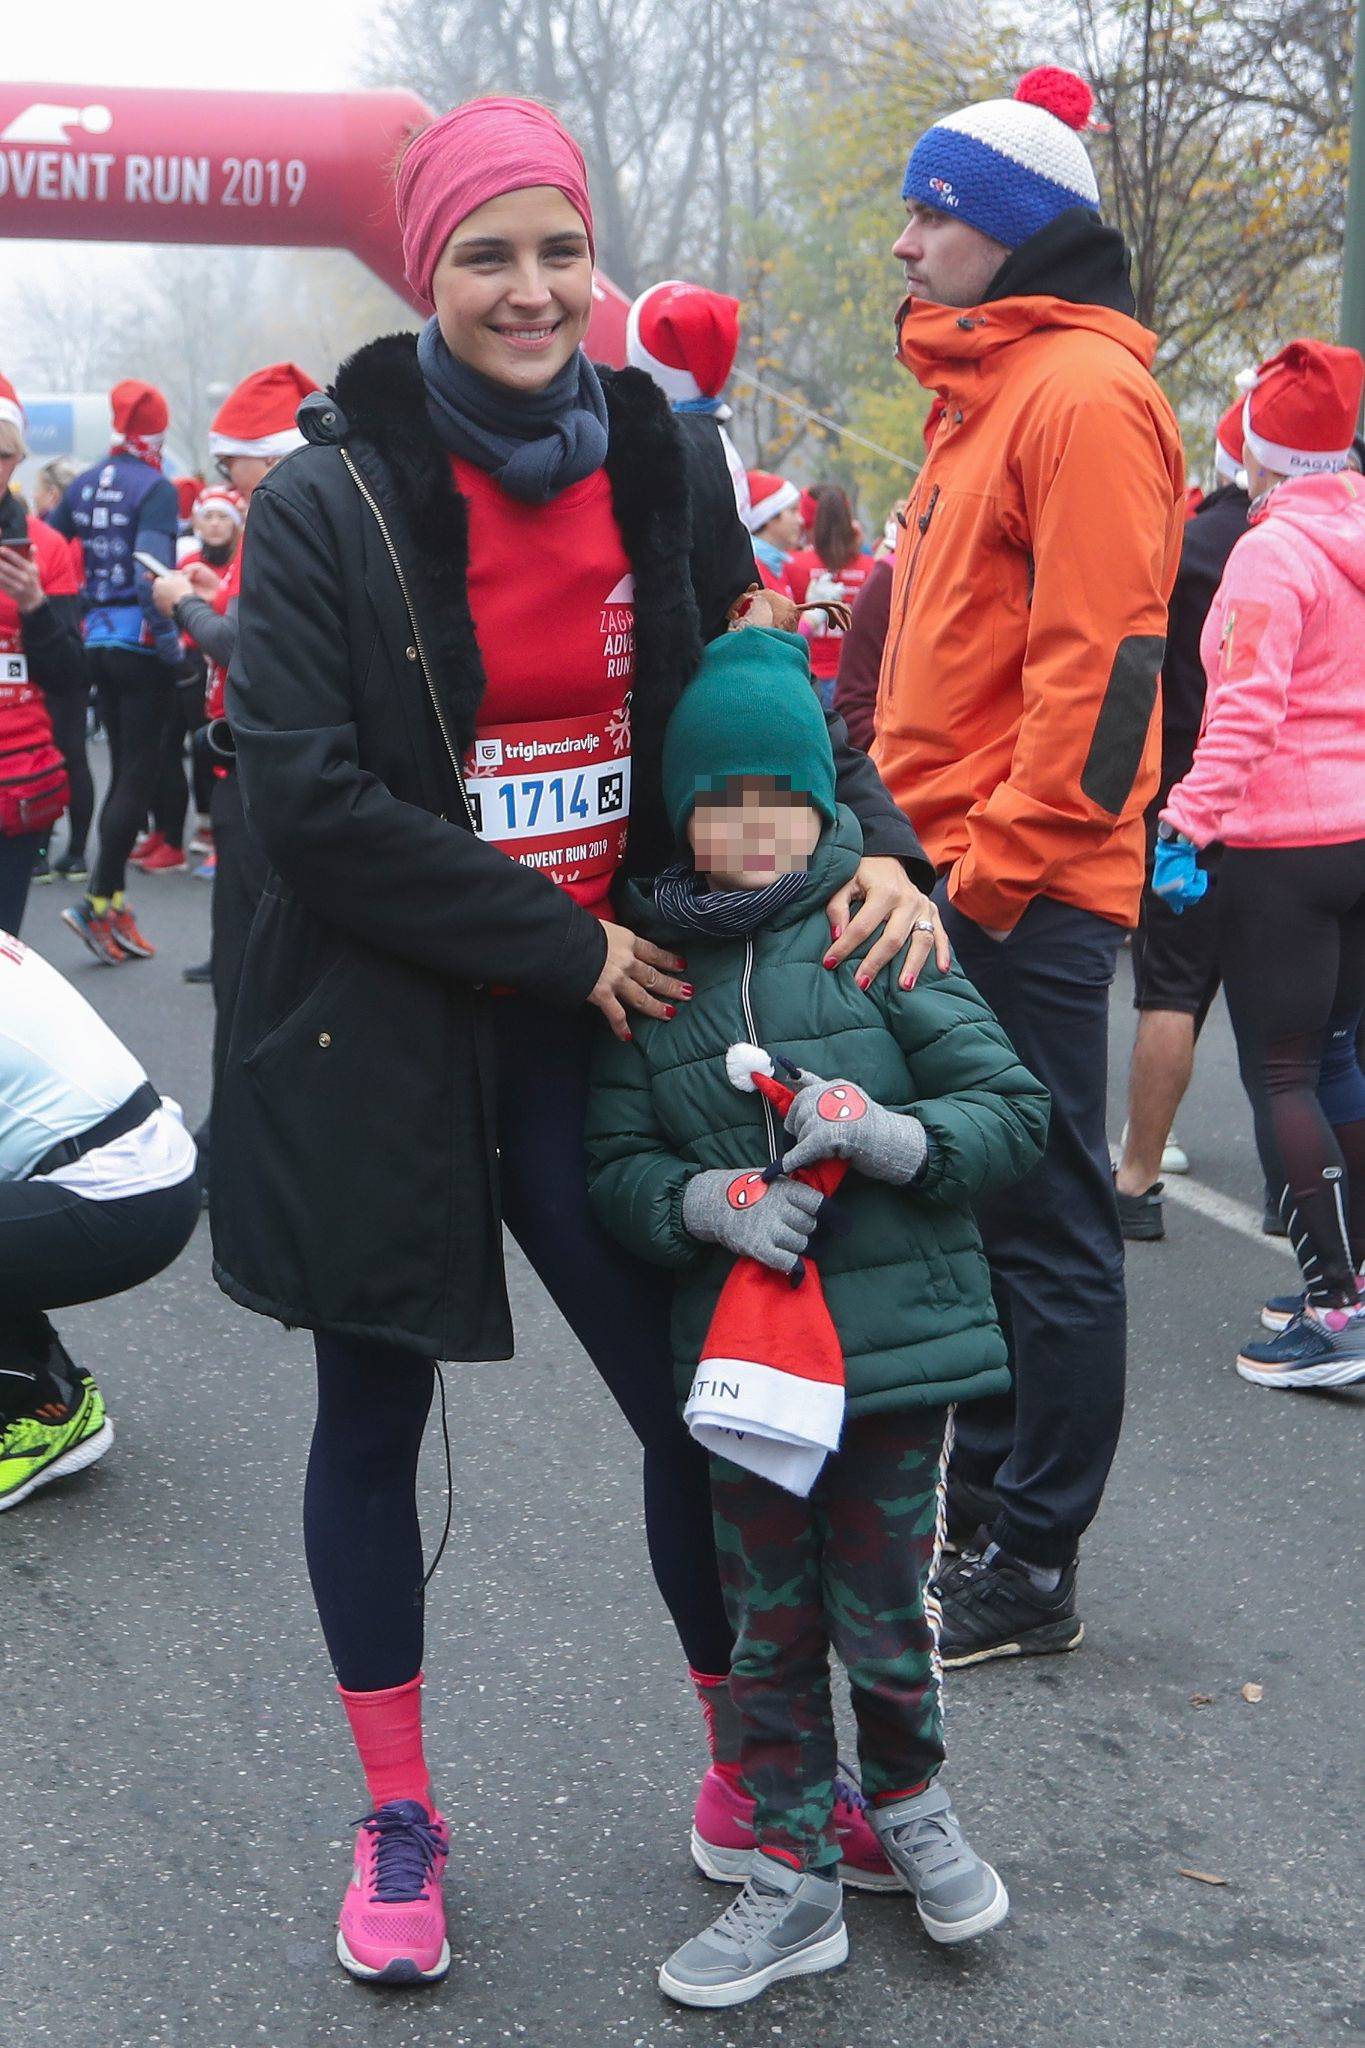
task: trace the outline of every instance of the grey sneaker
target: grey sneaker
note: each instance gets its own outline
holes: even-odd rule
[[[779,1979],[833,1970],[847,1959],[848,1949],[840,1882],[789,1868],[779,1860],[755,1850],[751,1874],[742,1891],[707,1931],[682,1945],[659,1970],[660,1989],[677,2003],[700,2008],[728,2007],[754,1999]]]
[[[958,1943],[988,1931],[1005,1919],[1009,1910],[1008,1892],[996,1871],[968,1846],[947,1792],[933,1784],[922,1793],[891,1805],[870,1809],[870,1818],[886,1855],[915,1896],[920,1919],[931,1938],[942,1945]]]

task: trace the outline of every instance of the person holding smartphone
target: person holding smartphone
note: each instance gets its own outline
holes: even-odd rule
[[[9,486],[15,470],[27,452],[25,413],[13,386],[0,376],[0,930],[18,934],[38,854],[49,830],[67,807],[70,789],[64,757],[54,734],[52,704],[84,693],[85,672],[77,606],[78,578],[68,547],[50,527],[28,514]]]

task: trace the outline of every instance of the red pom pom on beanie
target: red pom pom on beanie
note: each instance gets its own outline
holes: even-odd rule
[[[1083,131],[1089,124],[1094,104],[1094,96],[1088,84],[1076,73],[1054,66],[1042,66],[1031,70],[1020,79],[1013,96],[1016,100],[1039,107],[1052,114],[1074,130]]]

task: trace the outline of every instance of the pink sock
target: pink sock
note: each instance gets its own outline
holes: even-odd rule
[[[416,1800],[435,1812],[423,1749],[421,1710],[422,1673],[403,1685],[377,1691],[355,1692],[337,1688],[344,1705],[374,1808],[401,1799]]]

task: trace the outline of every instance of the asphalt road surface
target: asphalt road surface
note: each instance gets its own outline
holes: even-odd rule
[[[1360,1393],[1285,1397],[1241,1383],[1231,1361],[1262,1297],[1293,1280],[1284,1252],[1233,1226],[1259,1205],[1254,1159],[1222,1009],[1212,1019],[1181,1131],[1212,1214],[1172,1208],[1168,1242],[1130,1250],[1132,1329],[1128,1423],[1108,1497],[1082,1556],[1083,1650],[948,1677],[949,1780],[973,1840],[1007,1876],[1014,1912],[1003,1931],[957,1952],[931,1949],[907,1900],[852,1897],[850,1963],[725,2015],[678,2012],[655,1989],[658,1962],[724,1902],[689,1866],[686,1831],[702,1755],[699,1715],[645,1561],[633,1440],[516,1253],[510,1259],[520,1357],[447,1373],[456,1501],[452,1540],[428,1599],[428,1750],[454,1839],[447,1888],[454,1963],[443,1987],[385,1994],[353,1984],[333,1960],[334,1922],[363,1795],[306,1588],[298,1521],[311,1409],[309,1341],[237,1309],[212,1285],[206,1224],[173,1270],[135,1294],[60,1317],[64,1338],[105,1389],[118,1438],[104,1462],[0,1520],[6,1599],[0,1679],[6,1799],[0,2009],[3,2048],[316,2048],[333,2043],[624,2048],[689,2039],[712,2048],[1129,2048],[1235,2048],[1362,2043]],[[65,889],[35,889],[24,935],[70,975],[195,1121],[205,1108],[211,1003],[179,970],[206,952],[208,889],[175,876],[143,881],[133,900],[158,959],[102,970],[56,922]],[[424,1519],[434,1541],[445,1510],[439,1430],[432,1427],[423,1478]],[[1122,1081],[1130,1032],[1125,961],[1115,1003],[1115,1080]]]

